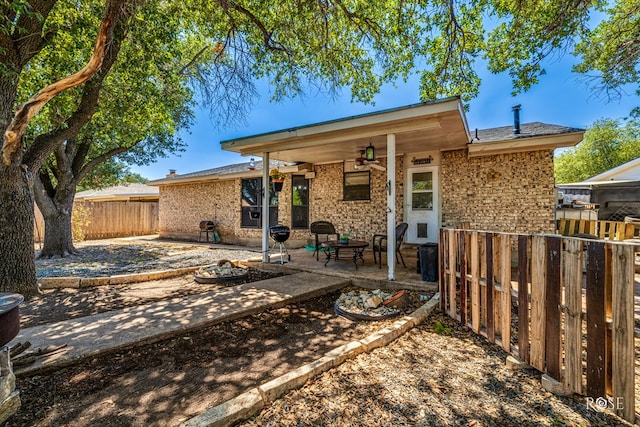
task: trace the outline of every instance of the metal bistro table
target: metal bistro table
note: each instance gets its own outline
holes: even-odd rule
[[[349,240],[345,243],[342,243],[338,240],[330,240],[322,243],[320,246],[325,249],[326,259],[325,268],[332,257],[332,252],[334,253],[333,257],[335,261],[339,260],[339,253],[341,249],[353,249],[353,261],[357,270],[357,260],[360,259],[364,265],[364,260],[363,256],[365,248],[370,245],[367,241]]]

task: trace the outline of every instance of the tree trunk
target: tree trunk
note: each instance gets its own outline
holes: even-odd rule
[[[72,206],[57,208],[49,212],[42,212],[45,223],[45,236],[42,250],[39,256],[41,258],[49,258],[57,256],[64,257],[76,252],[73,245],[72,234]]]
[[[43,215],[45,226],[45,233],[42,251],[41,250],[39,258],[64,257],[76,252],[73,245],[72,226],[72,215],[76,184],[70,171],[63,171],[58,176],[57,188],[53,188],[53,184],[50,180],[50,176],[41,170],[34,180],[34,194],[37,205]]]
[[[34,253],[34,206],[32,194],[27,177],[27,172],[19,166],[15,165],[8,166],[0,165],[0,215],[0,291],[20,293],[27,299],[32,297],[38,293]]]

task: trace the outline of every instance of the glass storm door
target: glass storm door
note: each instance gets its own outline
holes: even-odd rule
[[[407,231],[406,240],[409,243],[418,243],[437,242],[438,238],[439,222],[440,217],[438,166],[428,166],[430,167],[408,168],[406,176],[407,181],[405,188],[405,219],[409,226]]]

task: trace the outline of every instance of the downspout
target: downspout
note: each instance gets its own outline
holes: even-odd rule
[[[395,281],[395,268],[396,262],[395,257],[396,237],[395,233],[396,215],[395,203],[396,195],[395,186],[396,172],[396,141],[395,134],[387,134],[387,181],[386,185],[387,193],[387,254],[388,276],[388,280]]]
[[[262,176],[262,189],[261,193],[262,205],[262,259],[263,263],[270,263],[269,244],[269,202],[270,204],[269,195],[269,177],[270,157],[269,152],[264,152],[262,158],[263,163]]]

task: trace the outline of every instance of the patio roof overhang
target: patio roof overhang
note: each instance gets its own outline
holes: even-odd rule
[[[220,142],[223,149],[246,155],[260,156],[270,152],[272,158],[289,162],[330,163],[354,158],[371,143],[375,146],[378,157],[386,157],[387,134],[394,134],[396,139],[396,154],[427,151],[445,151],[465,148],[470,140],[468,128],[462,104],[458,96],[441,100],[331,121]]]

